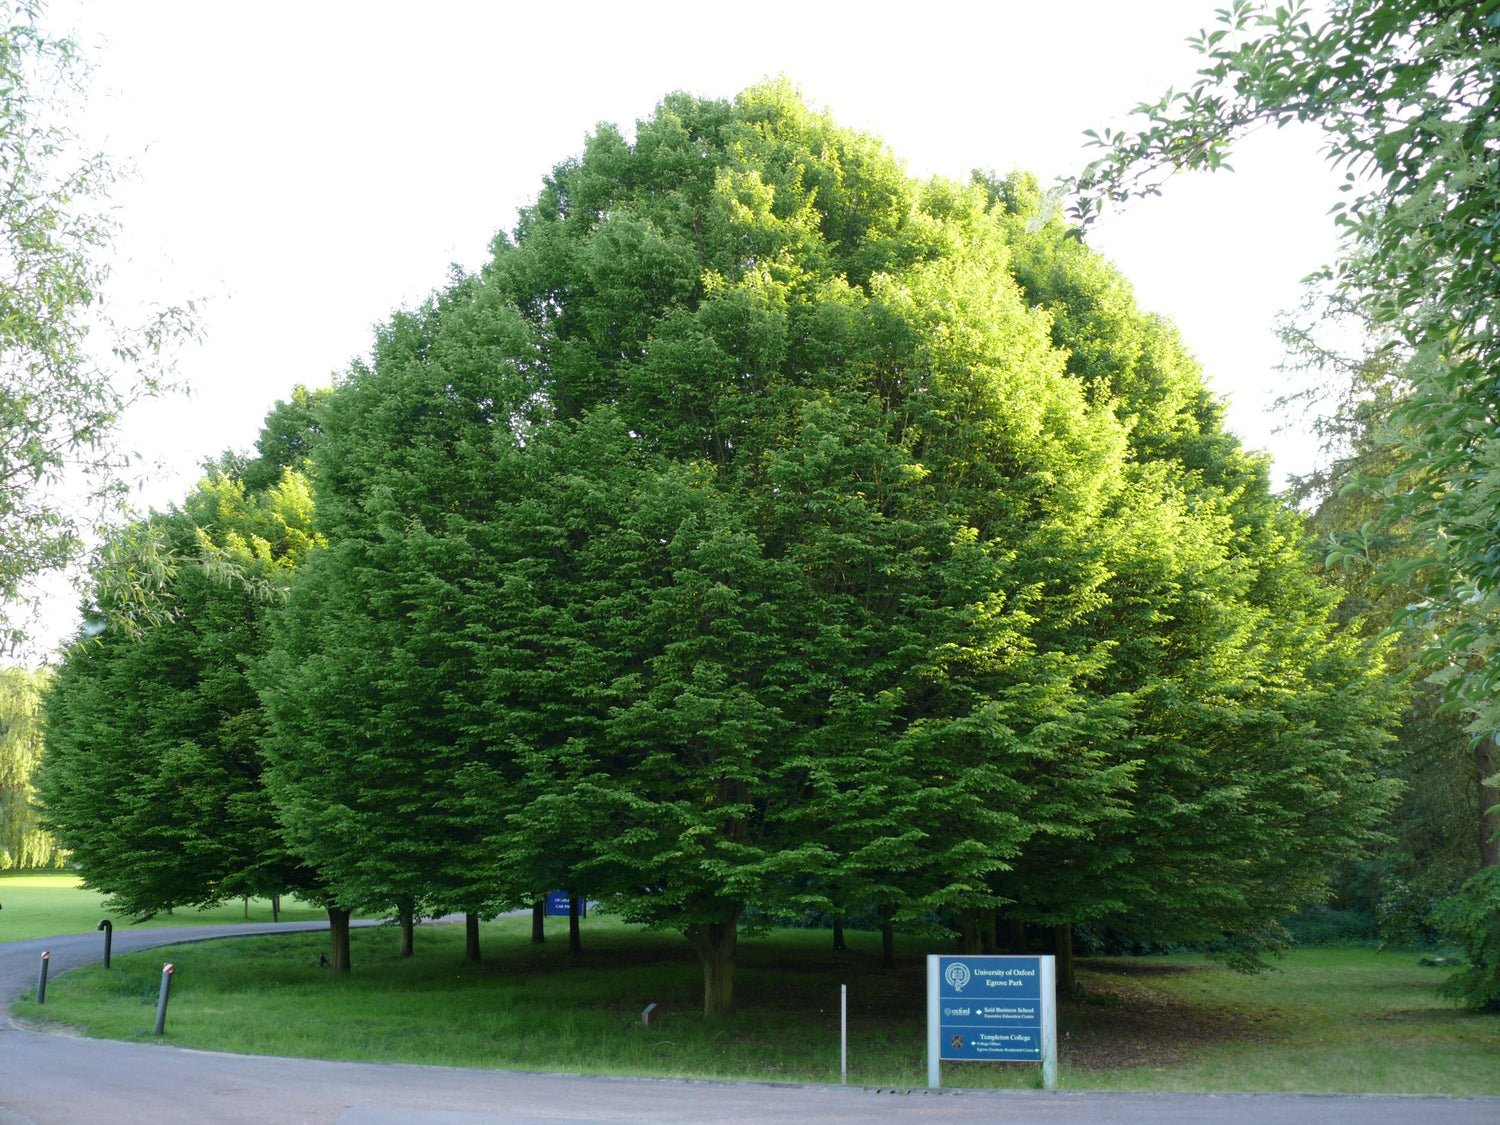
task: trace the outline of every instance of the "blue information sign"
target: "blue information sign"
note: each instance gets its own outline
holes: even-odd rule
[[[1039,957],[939,957],[940,1058],[945,1060],[984,1059],[1019,1061],[1040,1061],[1042,1056],[1041,969]]]
[[[570,893],[565,891],[548,892],[545,902],[544,912],[547,917],[567,917],[570,913]],[[580,897],[579,912],[581,917],[587,916],[587,906],[586,899]]]
[[[978,956],[930,956],[928,960],[929,1050],[929,1083],[937,1086],[939,1060],[1042,1062],[1047,1089],[1055,1083],[1056,1058],[1054,958],[1050,957]]]

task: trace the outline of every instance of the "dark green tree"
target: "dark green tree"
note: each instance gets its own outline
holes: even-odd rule
[[[257,441],[254,458],[245,459],[238,471],[245,488],[252,492],[264,491],[278,483],[286,468],[305,471],[309,463],[313,443],[321,431],[319,411],[333,393],[332,388],[313,390],[298,384],[289,400],[278,401],[268,414]]]
[[[333,545],[313,559],[275,619],[276,644],[256,674],[271,726],[263,751],[289,842],[346,904],[394,910],[406,920],[416,911],[464,911],[472,922],[517,900],[497,878],[498,857],[491,842],[501,831],[507,792],[494,751],[471,732],[484,702],[464,621],[470,599],[486,597],[482,526],[494,503],[496,464],[521,439],[534,390],[521,361],[529,348],[525,323],[482,288],[462,280],[418,310],[397,315],[377,338],[372,364],[356,366],[312,418],[319,525]],[[470,956],[478,958],[477,929],[470,924]]]
[[[133,631],[105,628],[97,637],[82,636],[65,653],[46,703],[46,750],[36,786],[45,822],[78,866],[86,885],[106,893],[116,908],[147,916],[180,905],[199,905],[311,886],[296,857],[288,851],[263,784],[259,745],[265,727],[244,667],[265,647],[265,610],[283,594],[293,570],[315,546],[307,482],[293,472],[266,493],[250,494],[223,473],[212,471],[180,507],[150,518],[148,527],[173,565],[160,591],[156,623]],[[112,608],[100,602],[114,586],[99,584],[84,620],[109,621]]]

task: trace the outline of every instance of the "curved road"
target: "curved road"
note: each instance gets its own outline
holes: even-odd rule
[[[30,1032],[6,1021],[0,1025],[0,1125],[137,1125],[291,1125],[560,1125],[577,1122],[659,1123],[663,1125],[906,1122],[983,1125],[1282,1125],[1298,1121],[1327,1125],[1496,1125],[1500,1120],[1500,1098],[1439,1098],[1309,1095],[1186,1095],[909,1090],[595,1077],[229,1055],[148,1044],[81,1039]],[[0,944],[0,1001],[34,988],[42,949],[51,952],[51,975],[101,958],[102,938],[94,933]],[[115,931],[113,948],[120,953],[156,946],[237,935],[320,928],[317,923]]]

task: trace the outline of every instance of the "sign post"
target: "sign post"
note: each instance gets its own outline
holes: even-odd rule
[[[928,1087],[939,1088],[942,1060],[1032,1061],[1041,1063],[1044,1089],[1056,1089],[1057,1077],[1055,962],[1054,957],[964,956],[927,956],[928,1033]]]

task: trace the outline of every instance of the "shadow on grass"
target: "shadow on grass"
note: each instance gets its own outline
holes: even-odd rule
[[[1210,966],[1205,965],[1162,962],[1145,959],[1115,958],[1078,958],[1075,962],[1075,967],[1115,976],[1137,977],[1170,976],[1206,971]]]

